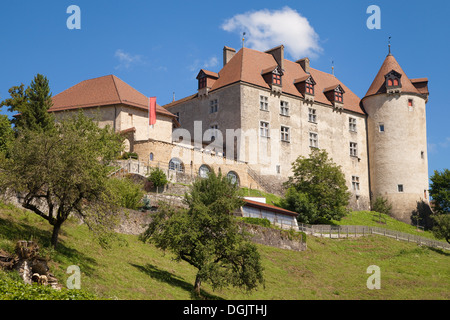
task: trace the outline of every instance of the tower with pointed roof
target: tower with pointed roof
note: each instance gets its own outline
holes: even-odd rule
[[[428,172],[426,126],[426,105],[428,98],[428,82],[427,78],[409,79],[391,52],[389,47],[389,52],[373,82],[360,103],[367,114],[367,127],[370,187],[372,201],[381,196],[392,204],[392,215],[399,220],[410,223],[412,213],[420,208],[422,203],[428,204]]]

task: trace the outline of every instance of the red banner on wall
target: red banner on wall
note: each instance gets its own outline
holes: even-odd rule
[[[149,123],[150,125],[154,125],[156,122],[156,97],[150,97],[149,100]]]

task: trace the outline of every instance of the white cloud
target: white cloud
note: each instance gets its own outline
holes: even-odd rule
[[[218,64],[218,58],[215,56],[213,56],[203,61],[199,59],[194,60],[192,64],[188,66],[188,69],[193,72],[196,72],[203,68],[208,69],[210,69],[216,67]]]
[[[240,33],[245,32],[245,46],[257,50],[264,51],[283,44],[287,53],[294,59],[298,59],[307,56],[314,57],[321,53],[322,49],[319,45],[319,37],[307,19],[295,10],[285,7],[280,10],[275,10],[271,11],[267,9],[238,14],[229,19],[221,26],[224,31]]]
[[[140,55],[133,55],[124,51],[124,50],[120,49],[116,50],[114,57],[115,56],[119,61],[119,65],[116,66],[115,69],[128,69],[132,66],[137,64],[141,64],[143,63],[142,56]]]

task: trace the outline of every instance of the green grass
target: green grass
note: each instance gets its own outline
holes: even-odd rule
[[[279,204],[281,198],[279,196],[269,193],[264,192],[259,190],[246,188],[247,187],[243,187],[241,188],[242,194],[242,196],[247,197],[265,197],[266,199],[266,203],[269,204],[274,205],[272,204],[278,205],[278,202]]]
[[[380,213],[371,211],[351,211],[350,214],[343,218],[339,221],[333,220],[329,223],[337,225],[363,225],[373,227],[378,227],[412,234],[437,240],[431,231],[425,231],[418,229],[414,226],[404,223],[393,218],[385,214],[381,214],[381,221],[379,218]]]
[[[374,235],[355,239],[332,239],[309,237],[307,241],[308,249],[302,252],[297,252],[258,245],[264,267],[265,286],[249,294],[233,288],[214,291],[205,283],[203,294],[210,299],[260,299],[264,300],[341,299],[450,299],[450,253],[384,237]],[[121,235],[126,245],[121,242],[114,243],[110,249],[104,249],[94,241],[89,229],[75,221],[68,221],[62,228],[62,232],[57,250],[53,250],[48,247],[51,229],[47,222],[33,214],[9,207],[0,207],[0,249],[11,250],[18,239],[30,240],[31,238],[41,244],[42,254],[51,259],[49,263],[52,272],[64,285],[69,275],[65,273],[69,265],[78,265],[81,270],[81,286],[83,290],[104,299],[163,300],[191,299],[196,270],[185,262],[175,262],[171,254],[162,252],[151,245],[142,243],[137,236]],[[365,286],[369,275],[365,272],[370,265],[378,265],[381,270],[381,290],[370,290]]]

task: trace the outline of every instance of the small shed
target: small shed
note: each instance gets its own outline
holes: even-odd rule
[[[275,225],[284,229],[298,229],[297,219],[298,213],[291,211],[272,205],[265,203],[265,198],[255,199],[256,198],[244,197],[245,204],[241,208],[241,213],[243,217],[264,218],[268,219],[271,223]]]

